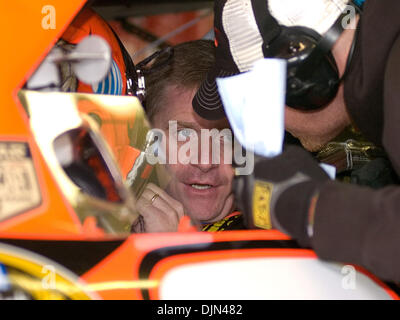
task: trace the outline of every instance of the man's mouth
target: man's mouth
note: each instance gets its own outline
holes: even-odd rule
[[[212,185],[206,184],[191,184],[190,186],[195,189],[200,190],[206,190],[212,188]]]

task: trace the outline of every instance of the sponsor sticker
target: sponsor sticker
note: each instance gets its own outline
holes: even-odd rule
[[[28,144],[24,142],[8,142],[0,141],[0,220],[3,220],[21,212],[37,207],[41,202],[41,197],[39,185],[37,179],[33,162]]]
[[[271,196],[273,188],[273,185],[270,183],[262,181],[255,181],[254,187],[253,198],[253,213],[254,225],[260,228],[267,229],[272,229],[270,214],[270,206]]]

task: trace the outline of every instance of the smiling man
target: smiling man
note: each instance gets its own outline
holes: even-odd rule
[[[231,140],[226,140],[221,132],[230,127],[226,119],[214,121],[201,118],[193,111],[192,100],[197,90],[214,62],[214,47],[212,41],[204,40],[198,40],[180,44],[174,47],[172,55],[167,53],[159,56],[148,71],[146,79],[146,111],[153,127],[163,130],[166,144],[166,170],[169,174],[169,182],[164,190],[153,184],[149,184],[138,201],[138,208],[143,217],[145,232],[156,232],[177,231],[179,220],[184,214],[189,215],[203,225],[203,230],[211,230],[215,231],[232,229],[241,225],[241,218],[235,210],[234,197],[232,191],[232,185],[234,173],[230,163],[226,161],[224,140],[229,144],[227,150],[231,152],[232,147]]]
[[[195,90],[180,87],[176,85],[168,85],[165,89],[169,92],[163,107],[153,119],[153,125],[167,133],[167,168],[172,177],[167,187],[167,192],[182,204],[186,212],[203,222],[213,222],[223,218],[232,212],[233,204],[232,184],[233,172],[231,165],[223,163],[223,157],[219,157],[221,161],[213,161],[213,142],[209,141],[208,145],[202,143],[201,135],[215,129],[219,131],[228,127],[227,120],[213,121],[205,121],[194,114],[191,103]],[[187,148],[183,149],[185,145],[193,145],[192,152]],[[175,154],[177,161],[172,161]],[[172,141],[177,143],[171,146]],[[206,154],[206,159],[201,158]],[[220,147],[220,153],[224,149]]]

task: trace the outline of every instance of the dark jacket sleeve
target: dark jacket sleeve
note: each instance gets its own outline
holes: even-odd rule
[[[315,214],[314,235],[312,241],[313,247],[320,258],[360,265],[382,279],[388,281],[400,282],[400,186],[390,186],[379,190],[375,190],[332,182],[328,182],[321,188]],[[396,172],[400,177],[400,36],[393,46],[386,67],[384,90],[384,117],[383,144]]]

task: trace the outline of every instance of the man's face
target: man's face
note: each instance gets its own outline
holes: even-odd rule
[[[172,197],[181,202],[185,209],[185,212],[203,222],[212,222],[220,220],[232,212],[234,201],[232,190],[233,172],[232,166],[228,163],[224,163],[224,144],[219,140],[220,145],[219,164],[212,164],[213,143],[209,138],[207,143],[202,143],[201,134],[201,129],[216,129],[221,130],[228,127],[227,120],[210,121],[201,118],[193,111],[192,102],[196,89],[183,89],[172,85],[167,87],[164,95],[165,103],[160,106],[153,119],[152,123],[155,128],[162,129],[166,134],[166,149],[167,162],[166,167],[171,175],[171,179],[167,187],[167,191]],[[189,140],[195,143],[197,154],[187,150]],[[170,128],[169,121],[177,121],[176,133]],[[182,163],[182,154],[188,155],[186,159],[188,163]],[[177,157],[177,161],[171,161],[173,152]],[[196,134],[199,140],[193,139]],[[198,163],[193,163],[195,157]],[[170,141],[177,141],[176,145]]]

